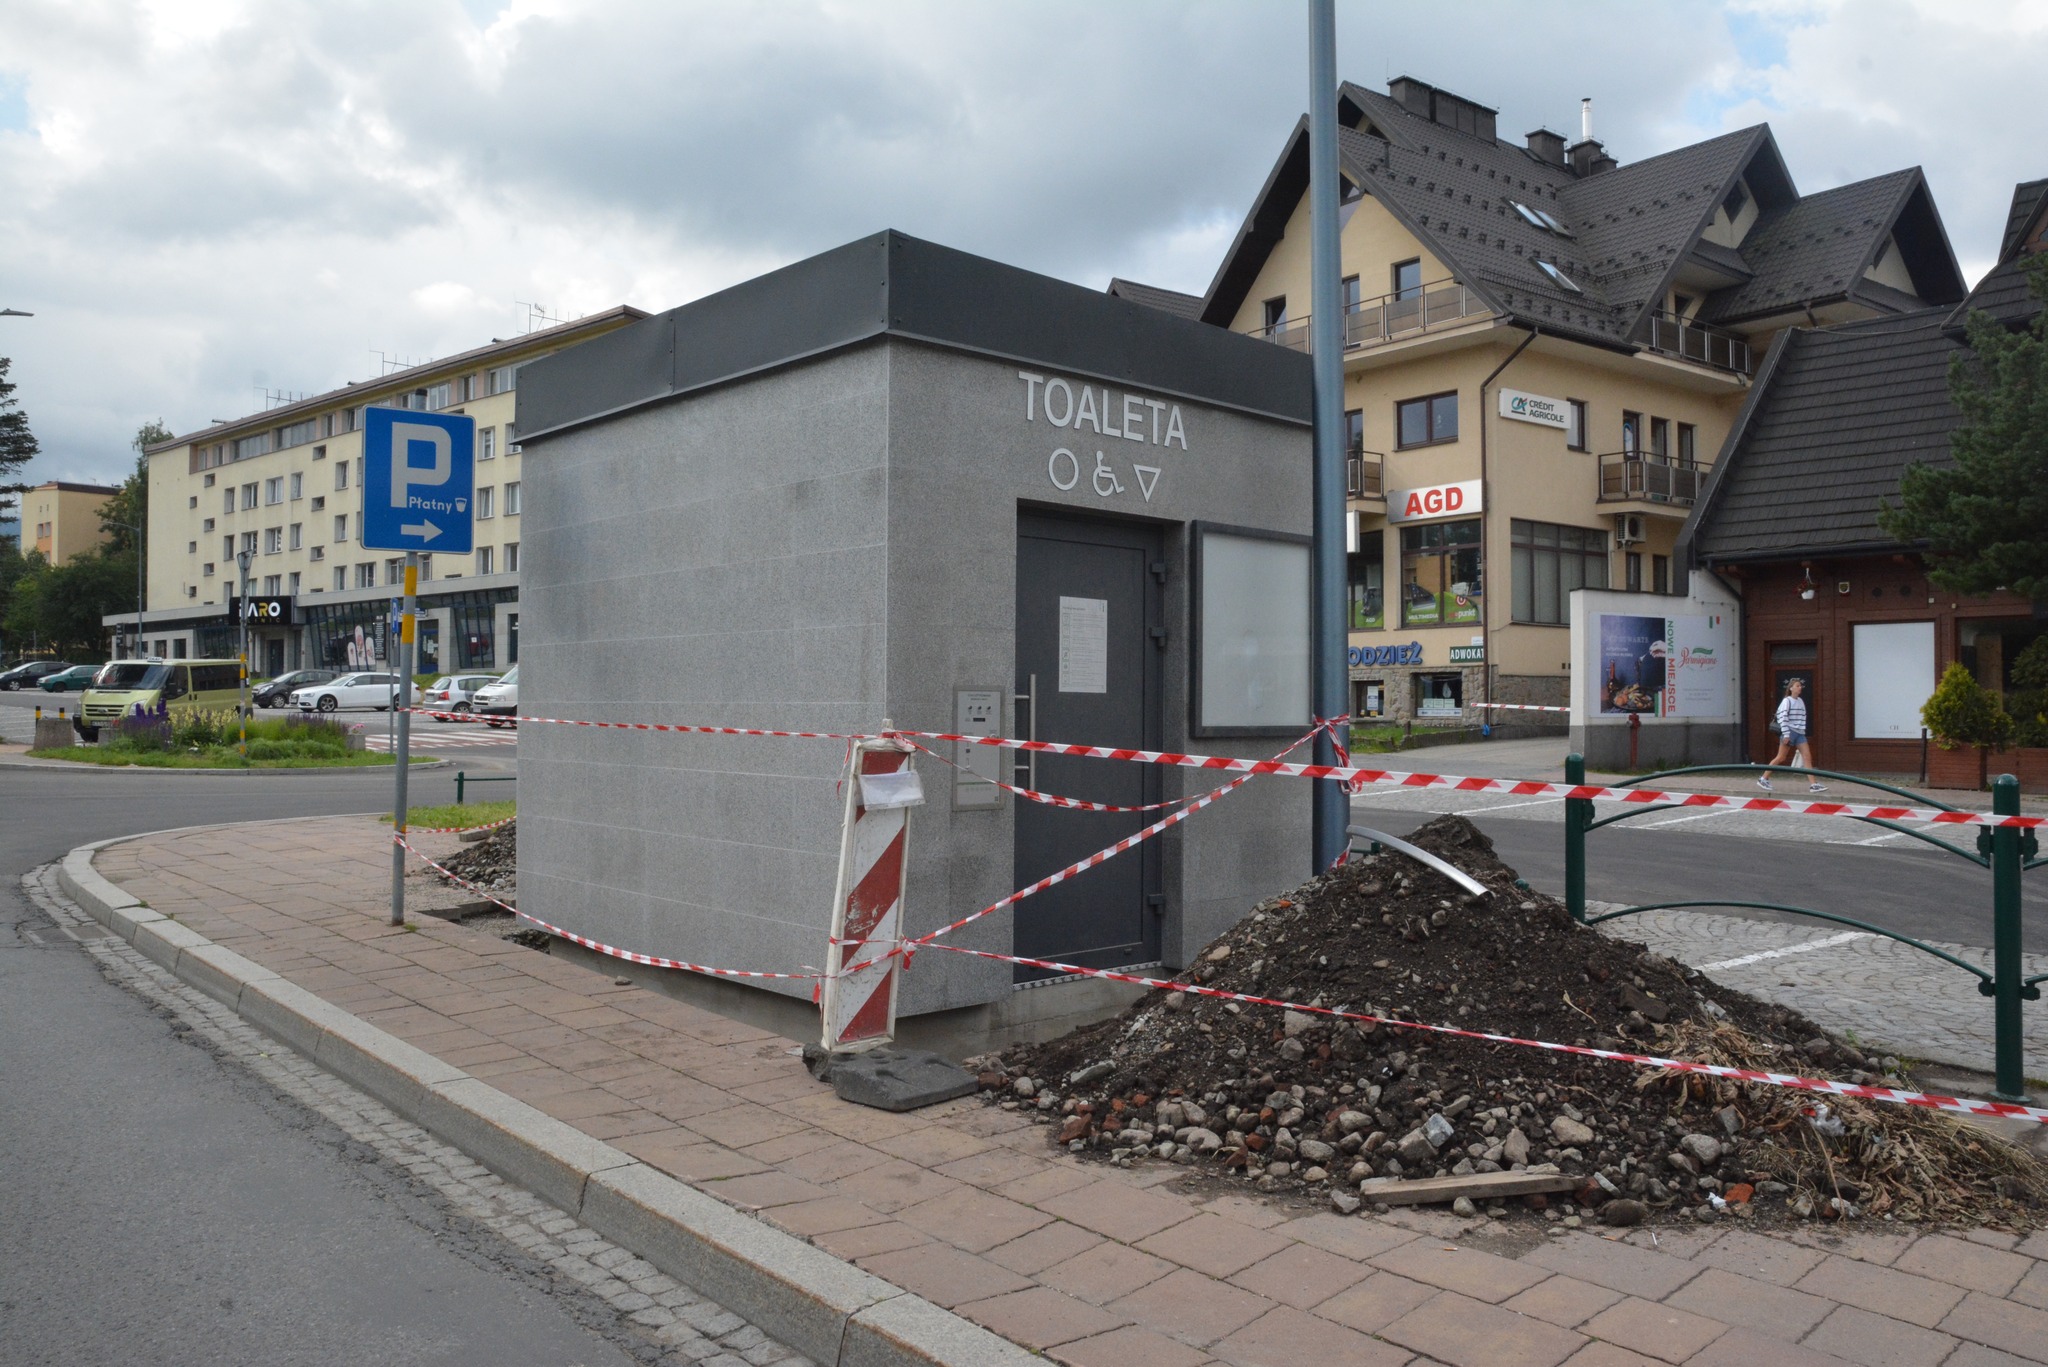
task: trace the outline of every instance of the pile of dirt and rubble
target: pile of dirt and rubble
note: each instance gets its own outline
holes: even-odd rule
[[[439,862],[447,869],[481,890],[509,902],[516,902],[516,819],[494,829],[482,838]]]
[[[1563,1223],[1633,1224],[1652,1217],[1878,1219],[2028,1226],[2048,1207],[2048,1176],[2031,1154],[1946,1114],[1323,1016],[1177,991],[1153,991],[1118,1017],[1056,1040],[976,1061],[988,1100],[1042,1119],[1055,1142],[1118,1164],[1169,1160],[1279,1196],[1326,1201],[1340,1212],[1428,1193],[1468,1215],[1534,1208]],[[1897,1058],[1875,1058],[1790,1011],[1722,987],[1640,945],[1573,924],[1560,902],[1530,892],[1470,821],[1446,815],[1409,838],[1486,885],[1483,898],[1398,852],[1363,857],[1262,904],[1196,956],[1181,981],[1289,1002],[1535,1039],[1866,1083],[1903,1084]]]

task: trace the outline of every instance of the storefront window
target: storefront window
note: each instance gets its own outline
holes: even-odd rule
[[[1384,682],[1378,679],[1353,681],[1353,715],[1359,719],[1375,719],[1385,717],[1386,692]]]
[[[1417,718],[1457,717],[1462,711],[1462,675],[1457,673],[1414,675],[1415,701],[1414,713]]]
[[[1384,620],[1384,532],[1371,532],[1359,536],[1359,550],[1348,557],[1349,630],[1382,630]]]
[[[1481,621],[1482,585],[1481,520],[1473,519],[1402,527],[1401,544],[1402,625],[1410,626],[1470,623]]]

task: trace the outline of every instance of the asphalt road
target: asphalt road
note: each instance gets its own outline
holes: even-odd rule
[[[633,1359],[593,1331],[499,1239],[476,1228],[346,1139],[340,1129],[182,1039],[171,1023],[104,979],[84,953],[23,897],[20,875],[86,840],[190,823],[373,810],[389,797],[389,774],[339,772],[314,778],[0,771],[0,1149],[8,1159],[0,1217],[0,1363],[623,1364]],[[415,776],[434,801],[453,781],[441,773]]]

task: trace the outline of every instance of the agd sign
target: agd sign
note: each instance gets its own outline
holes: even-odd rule
[[[1390,524],[1476,514],[1482,511],[1482,485],[1478,479],[1390,492],[1387,499],[1387,519]]]

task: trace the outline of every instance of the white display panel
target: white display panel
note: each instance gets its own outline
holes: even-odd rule
[[[1859,739],[1918,739],[1921,728],[1920,710],[1935,688],[1935,638],[1933,622],[1854,624],[1852,645],[1854,712],[1854,736]]]
[[[1304,542],[1204,528],[1199,531],[1195,604],[1197,641],[1195,726],[1198,733],[1306,730],[1311,715],[1310,546]]]

